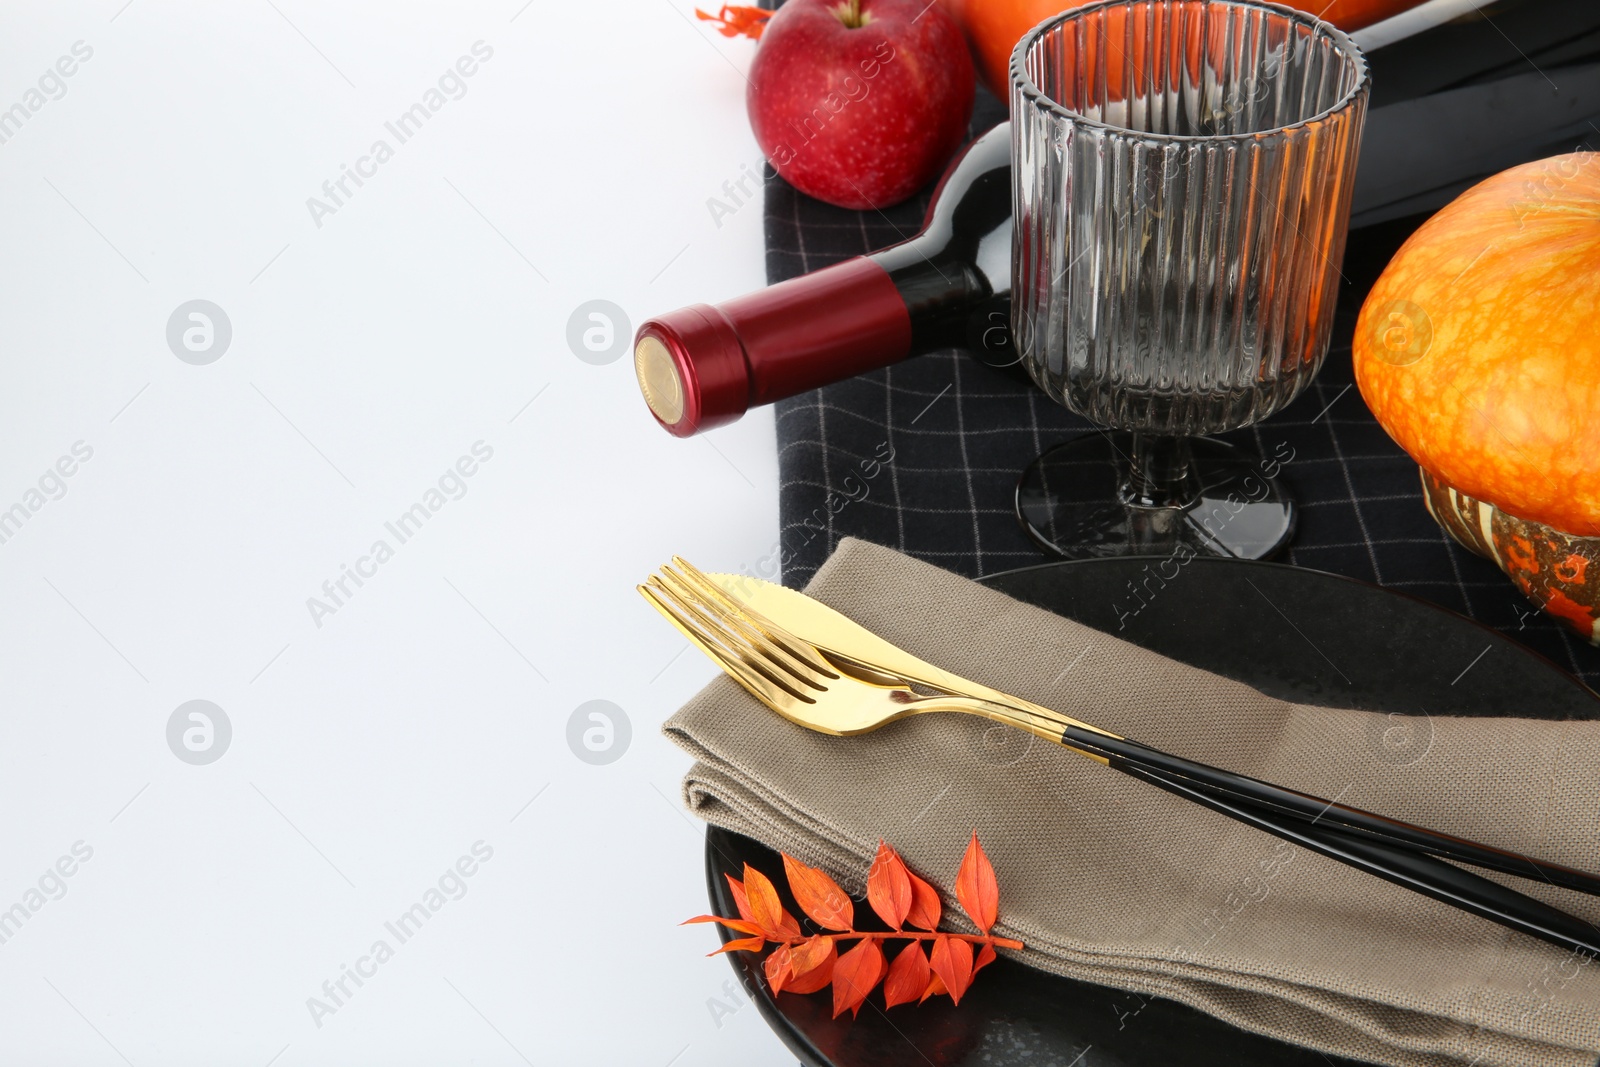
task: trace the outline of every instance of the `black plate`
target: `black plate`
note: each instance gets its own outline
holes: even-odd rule
[[[1274,564],[1196,558],[1163,587],[1150,558],[1059,562],[990,576],[985,585],[1176,659],[1253,685],[1270,695],[1308,702],[1421,716],[1517,714],[1553,718],[1600,718],[1600,698],[1538,655],[1489,629],[1423,601],[1341,576]],[[770,996],[753,953],[728,955],[747,993],[788,1047],[809,1067],[1000,1067],[1132,1067],[1136,1065],[1355,1067],[1354,1063],[1245,1032],[1173,1001],[1146,998],[1040,972],[1003,958],[987,970],[958,1007],[944,999],[883,1013],[877,993],[857,1018],[831,1019],[827,994]],[[737,914],[722,873],[740,873],[745,861],[767,872],[782,870],[777,854],[747,838],[710,827],[705,858],[714,913]]]

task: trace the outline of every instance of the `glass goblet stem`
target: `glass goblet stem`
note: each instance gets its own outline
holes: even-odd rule
[[[1182,509],[1193,504],[1199,498],[1199,486],[1195,474],[1190,439],[1186,436],[1174,436],[1144,432],[1133,432],[1127,479],[1121,489],[1122,499],[1130,506],[1144,508]]]

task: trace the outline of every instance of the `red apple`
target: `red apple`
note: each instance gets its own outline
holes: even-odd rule
[[[756,139],[779,174],[799,190],[826,202],[852,209],[881,208],[903,201],[936,176],[965,138],[974,96],[974,71],[961,30],[932,0],[787,0],[767,23],[750,70],[747,106]]]

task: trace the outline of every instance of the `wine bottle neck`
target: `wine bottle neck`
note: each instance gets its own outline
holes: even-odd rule
[[[925,235],[868,257],[884,269],[906,306],[911,324],[910,355],[917,355],[963,343],[967,318],[975,302],[988,295],[988,287],[972,267],[951,255],[948,248],[930,247]]]
[[[640,389],[656,418],[671,432],[683,437],[736,419],[750,406],[763,405],[937,349],[966,347],[994,366],[1016,363],[1008,329],[1011,243],[1009,128],[1003,124],[978,138],[946,173],[919,236],[876,253],[831,266],[721,304],[686,307],[643,323],[635,340],[635,363]]]

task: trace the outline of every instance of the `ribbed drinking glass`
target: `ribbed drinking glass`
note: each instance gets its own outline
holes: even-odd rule
[[[1111,430],[1068,442],[1039,457],[1018,483],[1017,508],[1027,530],[1041,544],[1073,557],[1193,551],[1258,558],[1280,549],[1293,531],[1294,506],[1273,476],[1283,457],[1263,459],[1202,435],[1248,426],[1281,409],[1309,383],[1327,352],[1369,80],[1364,58],[1348,36],[1314,16],[1271,4],[1223,0],[1111,0],[1070,10],[1039,25],[1020,41],[1011,59],[1014,182],[1013,331],[1029,375],[1054,400]]]

